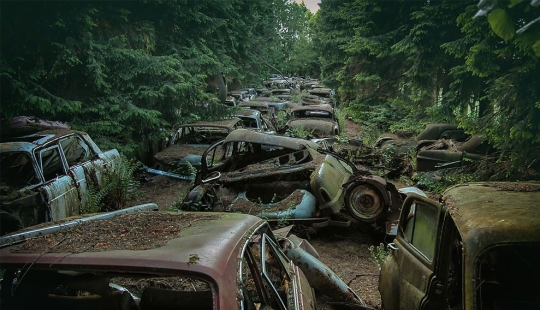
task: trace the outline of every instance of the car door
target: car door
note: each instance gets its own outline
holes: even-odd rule
[[[392,251],[389,257],[383,262],[379,283],[379,287],[384,308],[388,310],[395,309],[440,309],[443,290],[440,280],[436,275],[438,261],[441,257],[439,250],[442,240],[443,222],[444,218],[441,205],[434,201],[416,194],[410,194],[403,204],[397,233],[394,243],[388,244]]]
[[[79,214],[81,205],[77,188],[76,183],[70,174],[67,169],[67,164],[64,159],[60,148],[58,144],[57,144],[38,150],[36,156],[38,160],[39,168],[43,175],[45,182],[41,188],[49,214],[50,220],[57,220]]]
[[[105,167],[104,166],[104,162],[100,157],[95,154],[94,150],[84,141],[76,135],[71,135],[60,140],[61,149],[67,163],[69,173],[76,185],[81,203],[81,208],[78,213],[87,212],[86,208],[88,204],[90,192],[93,186],[97,188],[102,181]]]

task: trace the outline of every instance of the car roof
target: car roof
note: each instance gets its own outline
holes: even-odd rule
[[[488,182],[486,183],[472,183],[457,185],[446,190],[444,194],[444,200],[460,234],[466,244],[470,255],[477,255],[485,248],[497,244],[525,242],[540,242],[540,217],[536,215],[540,212],[540,182]]]
[[[214,127],[233,128],[240,120],[239,118],[235,117],[232,118],[223,120],[213,121],[207,121],[197,122],[185,124],[180,125],[179,128],[186,127]]]
[[[247,102],[243,102],[238,105],[240,107],[263,107],[267,108],[269,107],[267,103],[263,101],[252,101],[254,100]]]
[[[60,250],[61,253],[55,253],[50,244],[46,254],[39,247],[35,248],[30,247],[34,251],[20,253],[15,251],[24,246],[24,243],[10,246],[0,249],[1,264],[4,268],[9,264],[20,266],[30,264],[36,268],[45,267],[53,265],[70,266],[87,269],[120,271],[127,270],[131,272],[166,273],[174,273],[182,270],[190,273],[209,276],[222,288],[230,285],[236,278],[238,259],[247,237],[259,227],[265,224],[264,220],[251,215],[235,213],[219,213],[147,211],[124,215],[129,216],[155,219],[158,214],[169,220],[159,227],[151,226],[157,228],[178,223],[179,230],[162,245],[158,247],[147,249],[129,249],[131,239],[122,242],[128,249],[116,249],[92,252],[88,251],[79,253]],[[85,240],[84,235],[88,233],[85,227],[81,224],[71,228],[69,239],[62,242],[72,240],[76,244]],[[102,225],[104,231],[108,231],[107,225],[111,225],[111,221],[98,220],[87,223],[94,225]],[[44,243],[49,242],[46,235],[26,242],[40,241]],[[153,240],[154,236],[137,234],[138,238],[145,238]],[[111,236],[106,238],[122,238],[122,236]],[[86,248],[98,248],[97,244]],[[134,224],[133,228],[142,227]],[[131,223],[128,218],[123,220]],[[116,221],[118,217],[110,219]],[[153,224],[157,223],[152,219]]]
[[[72,134],[87,135],[87,133],[85,132],[67,129],[49,129],[27,135],[10,137],[4,140],[4,138],[0,144],[0,152],[8,152],[23,151],[30,152],[37,147],[45,144],[58,138]]]
[[[291,112],[297,111],[308,110],[321,110],[333,113],[333,108],[331,105],[327,104],[320,104],[318,105],[312,105],[302,106],[298,106],[291,108]]]
[[[313,149],[317,149],[321,146],[314,142],[302,139],[283,136],[277,135],[270,135],[263,133],[261,133],[246,129],[239,129],[230,133],[225,139],[224,143],[233,142],[240,142],[257,143],[267,145],[277,146],[300,150],[305,147],[308,147]]]
[[[261,114],[261,112],[257,110],[249,109],[242,109],[244,110],[239,110],[236,112],[236,116],[247,117],[247,116],[251,117],[255,117],[254,118]]]

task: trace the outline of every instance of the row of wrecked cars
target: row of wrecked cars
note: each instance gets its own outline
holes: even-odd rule
[[[0,288],[0,308],[5,309],[47,308],[68,309],[317,309],[315,293],[330,296],[336,305],[359,309],[369,308],[343,281],[317,259],[318,253],[307,241],[291,234],[291,227],[273,230],[269,224],[274,220],[326,225],[341,224],[334,216],[344,208],[355,219],[381,227],[396,238],[388,245],[392,252],[382,264],[379,285],[384,309],[534,309],[540,307],[540,266],[536,263],[540,250],[539,218],[531,215],[539,212],[540,184],[523,182],[479,183],[458,185],[449,189],[437,201],[413,190],[396,190],[394,186],[356,166],[318,142],[237,129],[205,149],[193,189],[183,202],[184,209],[215,212],[172,212],[156,211],[157,205],[149,204],[91,216],[70,218],[25,228],[0,237],[0,269],[3,273]],[[69,145],[49,137],[35,146],[59,150],[61,167]],[[98,153],[68,167],[83,165],[94,158],[103,158]],[[19,161],[11,161],[11,175],[2,175],[8,179],[14,176]],[[43,184],[55,183],[54,177]]]

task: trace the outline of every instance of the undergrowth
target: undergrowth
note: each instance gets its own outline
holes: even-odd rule
[[[83,208],[82,213],[106,212],[125,208],[130,195],[138,195],[138,189],[139,183],[133,179],[134,172],[137,168],[137,162],[122,155],[107,164],[109,168],[108,173],[102,176],[102,181],[99,187],[93,185],[89,187],[88,204]]]

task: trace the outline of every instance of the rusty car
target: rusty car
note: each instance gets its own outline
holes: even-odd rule
[[[48,129],[24,135],[2,135],[0,147],[0,176],[1,192],[0,213],[0,233],[2,234],[47,221],[56,220],[82,213],[88,204],[91,187],[98,188],[110,171],[110,167],[120,156],[117,150],[102,151],[90,137],[87,133],[68,129]]]
[[[244,109],[246,108],[237,110],[234,116],[239,118],[243,121],[244,128],[264,133],[271,134],[275,134],[276,130],[274,126],[268,119],[264,118],[262,113],[258,110],[250,109]]]
[[[214,142],[222,139],[234,130],[244,127],[241,118],[234,117],[229,119],[214,121],[189,123],[181,125],[174,131],[169,140],[167,147],[154,155],[153,159],[152,168],[157,170],[166,171],[172,171],[181,174],[189,174],[190,167],[200,170],[201,162],[201,156],[205,149]]]
[[[400,216],[397,236],[388,246],[392,251],[382,263],[379,280],[379,289],[384,310],[433,309],[493,310],[498,309],[540,309],[540,267],[538,260],[540,253],[540,217],[536,216],[540,211],[540,182],[483,182],[456,185],[447,189],[438,201],[412,194],[404,202]]]
[[[0,305],[1,309],[119,309],[317,309],[315,291],[331,298],[338,304],[353,304],[358,309],[368,309],[363,301],[329,268],[318,259],[318,253],[307,241],[290,234],[286,229],[274,233],[266,221],[247,214],[157,211],[157,204],[146,204],[98,215],[31,229],[27,231],[0,237],[0,268],[3,272]]]
[[[445,123],[432,123],[426,125],[423,131],[413,138],[400,138],[394,135],[385,134],[379,137],[375,143],[375,147],[379,148],[382,150],[393,148],[399,153],[406,153],[410,150],[418,150],[434,143],[441,139],[444,139],[462,142],[471,137],[463,129],[459,128],[457,124]]]
[[[441,139],[431,144],[424,146],[417,150],[416,157],[417,171],[431,171],[443,168],[447,168],[460,167],[472,161],[484,159],[495,151],[491,144],[486,139],[480,135],[472,135],[463,142],[459,142],[445,139]]]
[[[327,104],[322,104],[316,105],[299,106],[291,108],[285,128],[287,130],[293,130],[297,129],[310,132],[313,138],[319,138],[335,136],[340,134],[340,126],[336,117],[335,112],[333,107]]]
[[[390,229],[403,198],[394,185],[364,169],[360,169],[343,157],[322,148],[317,143],[307,140],[276,135],[268,135],[243,129],[239,129],[229,134],[227,138],[212,145],[203,154],[203,163],[194,186],[185,198],[183,204],[184,210],[244,212],[259,216],[271,221],[280,219],[316,223],[323,225],[345,225],[334,219],[343,209],[347,210],[354,219],[385,230]]]

